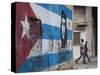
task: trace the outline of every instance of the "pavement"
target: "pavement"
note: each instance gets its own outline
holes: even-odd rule
[[[73,61],[73,69],[86,69],[97,68],[97,59],[98,58],[94,57],[89,58],[91,59],[91,63],[88,62],[88,60],[86,60],[87,64],[83,64],[82,61],[84,60],[79,60],[77,65],[75,61]]]
[[[73,70],[80,69],[90,69],[97,68],[97,57],[90,57],[91,61],[91,63],[88,62],[88,60],[86,60],[87,64],[83,64],[82,61],[84,60],[79,60],[77,65],[75,61],[75,60],[68,61],[63,63],[59,64],[56,65],[51,67],[44,70],[42,71],[46,71],[50,70],[48,71],[61,70],[71,70],[75,69]]]

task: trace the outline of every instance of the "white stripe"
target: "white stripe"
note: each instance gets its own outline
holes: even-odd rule
[[[50,53],[50,54],[53,53],[58,53],[61,42],[60,44],[60,40],[52,40],[42,39],[42,43],[43,44],[38,43],[41,42],[41,40],[37,40],[37,41],[30,51],[29,55],[28,55],[27,59],[35,56],[42,55]],[[41,46],[41,44],[42,45],[42,49]],[[39,46],[41,47],[37,47],[38,46]],[[59,45],[58,46],[58,44],[59,44]]]
[[[41,45],[42,42],[39,38],[37,41],[31,49],[29,54],[27,58],[27,59],[32,57],[37,56],[42,54],[42,46],[41,48],[42,44]]]
[[[41,19],[42,23],[45,24],[51,25],[54,26],[60,27],[61,18],[62,17],[48,10],[47,9],[40,6],[36,4],[32,3],[30,3],[30,5],[33,11],[36,15],[37,18]]]
[[[41,55],[55,53],[59,53],[57,52],[61,51],[61,40],[52,40],[42,39],[42,42],[41,40],[37,40],[37,42],[36,43],[30,51],[29,56],[28,55],[27,59],[35,56]],[[66,49],[67,50],[71,51],[72,49],[72,40],[67,40],[67,44]],[[40,43],[41,41],[42,43],[43,44]],[[41,47],[42,45],[42,49]],[[38,47],[37,48],[37,46],[38,46]]]
[[[37,18],[41,19],[42,23],[45,24],[52,25],[53,26],[60,27],[61,20],[61,16],[52,12],[47,9],[40,6],[36,4],[30,3],[31,7],[33,11],[36,15]],[[71,20],[67,18],[67,27],[68,29],[72,30],[72,20]],[[70,22],[70,26],[69,28],[69,23],[68,22]]]
[[[59,50],[61,46],[61,44],[60,40],[51,40],[43,39],[42,42],[42,51],[43,49],[42,54],[44,55],[46,53],[58,53]]]

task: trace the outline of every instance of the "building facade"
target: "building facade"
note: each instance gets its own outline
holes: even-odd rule
[[[89,56],[97,56],[97,16],[96,18],[97,10],[96,12],[97,8],[96,7],[92,7],[80,6],[74,6],[74,10],[73,8],[74,12],[73,13],[74,17],[72,18],[74,18],[73,23],[73,55],[74,57],[72,58],[77,58],[80,54],[80,39],[82,39],[83,37],[84,41],[88,41],[88,46],[87,44],[88,48],[92,51],[89,53]],[[93,15],[94,14],[96,15]]]

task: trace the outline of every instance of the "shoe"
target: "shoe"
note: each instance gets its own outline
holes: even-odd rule
[[[78,64],[77,60],[75,60],[76,64]]]
[[[88,62],[91,63],[91,61]]]
[[[83,62],[83,64],[88,64],[85,62]]]

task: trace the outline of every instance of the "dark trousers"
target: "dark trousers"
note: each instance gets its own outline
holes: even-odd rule
[[[89,57],[87,53],[85,53],[85,60],[87,58],[89,62],[91,62]],[[85,61],[86,63],[86,60]]]
[[[80,57],[77,57],[79,58],[75,61],[78,62],[82,57],[83,55],[83,63],[87,63],[85,61],[85,57],[84,53],[80,52]]]

